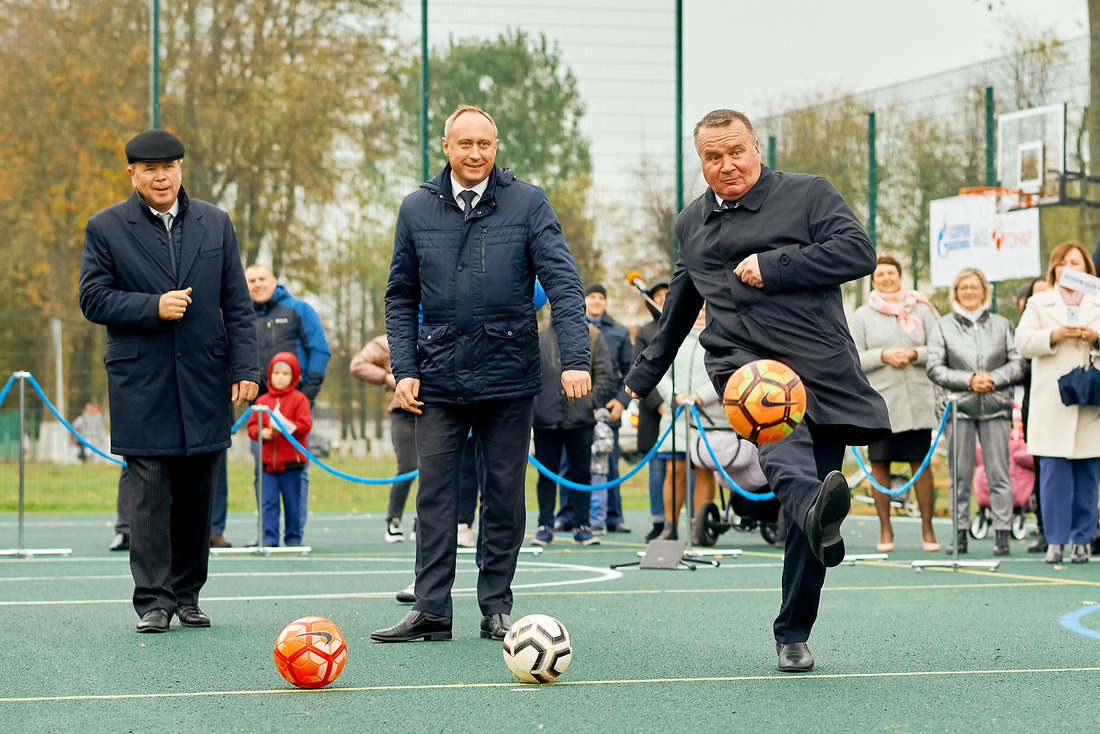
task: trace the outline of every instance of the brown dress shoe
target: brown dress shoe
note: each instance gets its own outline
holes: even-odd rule
[[[210,542],[210,547],[219,548],[229,548],[233,545],[223,537],[225,536],[218,534],[220,535],[211,535]]]

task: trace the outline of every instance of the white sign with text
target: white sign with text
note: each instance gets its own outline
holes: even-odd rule
[[[998,213],[993,202],[983,196],[959,196],[930,201],[930,250],[931,282],[933,287],[950,287],[957,273],[967,267],[980,269],[991,282],[1041,275],[1039,236],[1039,210],[1034,208]]]

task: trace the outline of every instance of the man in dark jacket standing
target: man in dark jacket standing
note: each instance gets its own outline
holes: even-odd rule
[[[164,130],[150,130],[136,136],[125,147],[134,192],[128,200],[95,214],[87,223],[79,282],[80,307],[88,320],[107,326],[106,365],[109,383],[112,451],[127,459],[131,499],[130,560],[135,583],[134,605],[140,617],[138,632],[166,632],[174,613],[184,627],[209,627],[210,619],[198,608],[198,596],[207,576],[212,491],[230,443],[231,403],[239,405],[256,398],[259,378],[253,315],[233,228],[227,213],[205,202],[189,199],[182,187],[183,143]]]
[[[615,371],[606,341],[594,324],[589,326],[591,358],[590,369],[593,385],[592,392],[581,401],[568,400],[557,376],[561,374],[561,356],[555,323],[551,320],[539,333],[540,355],[543,385],[540,393],[535,397],[532,426],[536,460],[556,471],[564,453],[568,468],[564,475],[565,479],[581,485],[590,485],[594,428],[596,424],[595,411],[611,398],[616,386]],[[563,485],[561,491],[563,507],[568,499],[573,519],[574,542],[583,545],[593,545],[599,542],[589,526],[590,511],[592,503],[591,490],[574,490]],[[558,483],[541,472],[537,484],[537,498],[539,510],[538,529],[532,544],[545,546],[553,542],[554,507],[558,492]]]
[[[570,400],[584,397],[591,388],[588,341],[580,281],[557,219],[543,191],[495,165],[498,138],[493,118],[477,107],[462,104],[446,121],[442,143],[449,165],[403,201],[398,218],[386,300],[386,325],[398,403],[416,416],[416,441],[420,473],[416,504],[418,521],[414,610],[394,626],[371,634],[379,642],[451,639],[452,595],[456,558],[456,482],[466,438],[471,429],[485,465],[480,535],[482,550],[478,587],[482,638],[501,640],[511,625],[512,582],[525,528],[524,485],[534,397],[542,389],[537,324],[532,298],[536,273],[549,297],[561,347],[561,384]],[[418,309],[423,308],[423,323],[418,325]]]
[[[622,414],[630,402],[630,397],[625,391],[622,381],[632,365],[632,346],[628,329],[613,318],[607,311],[607,295],[605,287],[600,283],[593,283],[585,289],[586,318],[598,328],[606,341],[612,358],[614,391],[605,406],[610,412],[610,425],[613,431],[614,441],[609,461],[608,482],[619,478],[619,461],[620,457],[619,434]],[[607,488],[606,527],[607,532],[631,532],[623,517],[620,484]]]
[[[680,257],[667,294],[657,334],[624,381],[633,397],[647,396],[667,370],[706,299],[707,325],[699,340],[707,351],[706,366],[719,396],[734,370],[761,357],[781,360],[800,375],[809,395],[805,418],[791,435],[776,443],[759,445],[761,466],[786,515],[788,529],[784,557],[782,607],[774,625],[780,671],[809,671],[814,663],[806,643],[816,617],[826,568],[840,564],[845,552],[840,526],[850,508],[849,488],[840,470],[846,445],[862,445],[890,434],[886,404],[865,379],[845,320],[840,284],[873,273],[877,255],[863,228],[834,187],[822,177],[774,172],[761,164],[758,142],[748,117],[731,109],[709,112],[695,127],[695,144],[709,189],[682,211],[676,223]]]

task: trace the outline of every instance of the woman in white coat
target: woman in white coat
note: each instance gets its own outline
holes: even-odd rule
[[[1040,457],[1040,499],[1042,506],[1044,532],[1048,542],[1046,562],[1057,563],[1063,560],[1064,546],[1073,540],[1072,562],[1083,563],[1089,560],[1090,541],[1097,524],[1098,485],[1100,481],[1100,406],[1063,406],[1058,389],[1058,379],[1075,368],[1088,365],[1090,349],[1096,349],[1100,322],[1100,297],[1069,290],[1058,285],[1064,267],[1095,275],[1095,267],[1085,248],[1078,242],[1064,242],[1051,252],[1047,276],[1051,289],[1034,295],[1028,302],[1015,335],[1018,351],[1032,363],[1029,415],[1028,448],[1031,454]]]

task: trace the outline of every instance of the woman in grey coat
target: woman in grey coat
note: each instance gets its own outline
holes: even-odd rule
[[[872,477],[882,486],[889,487],[891,481],[890,462],[908,462],[914,475],[930,449],[932,430],[937,424],[934,389],[926,374],[927,339],[940,315],[921,292],[902,288],[902,267],[894,257],[885,255],[877,257],[877,267],[871,278],[872,289],[867,304],[856,310],[849,325],[858,351],[861,366],[872,386],[887,402],[893,435],[867,445]],[[927,552],[939,550],[932,524],[934,509],[934,486],[931,470],[927,469],[913,482],[922,520],[922,549]],[[890,518],[890,496],[875,489],[873,494],[881,528],[877,550],[887,552],[894,550],[894,535]]]
[[[958,411],[958,436],[953,436],[951,422],[947,427],[947,437],[957,471],[951,480],[955,489],[959,553],[966,552],[971,486],[975,465],[975,437],[981,442],[985,469],[989,480],[990,505],[995,533],[994,555],[1007,555],[1012,511],[1012,486],[1009,474],[1009,444],[1014,385],[1023,381],[1026,365],[1016,349],[1012,325],[1003,317],[988,310],[991,288],[984,274],[978,269],[964,268],[957,275],[951,289],[953,313],[941,319],[929,337],[927,365],[929,379],[950,393]]]

